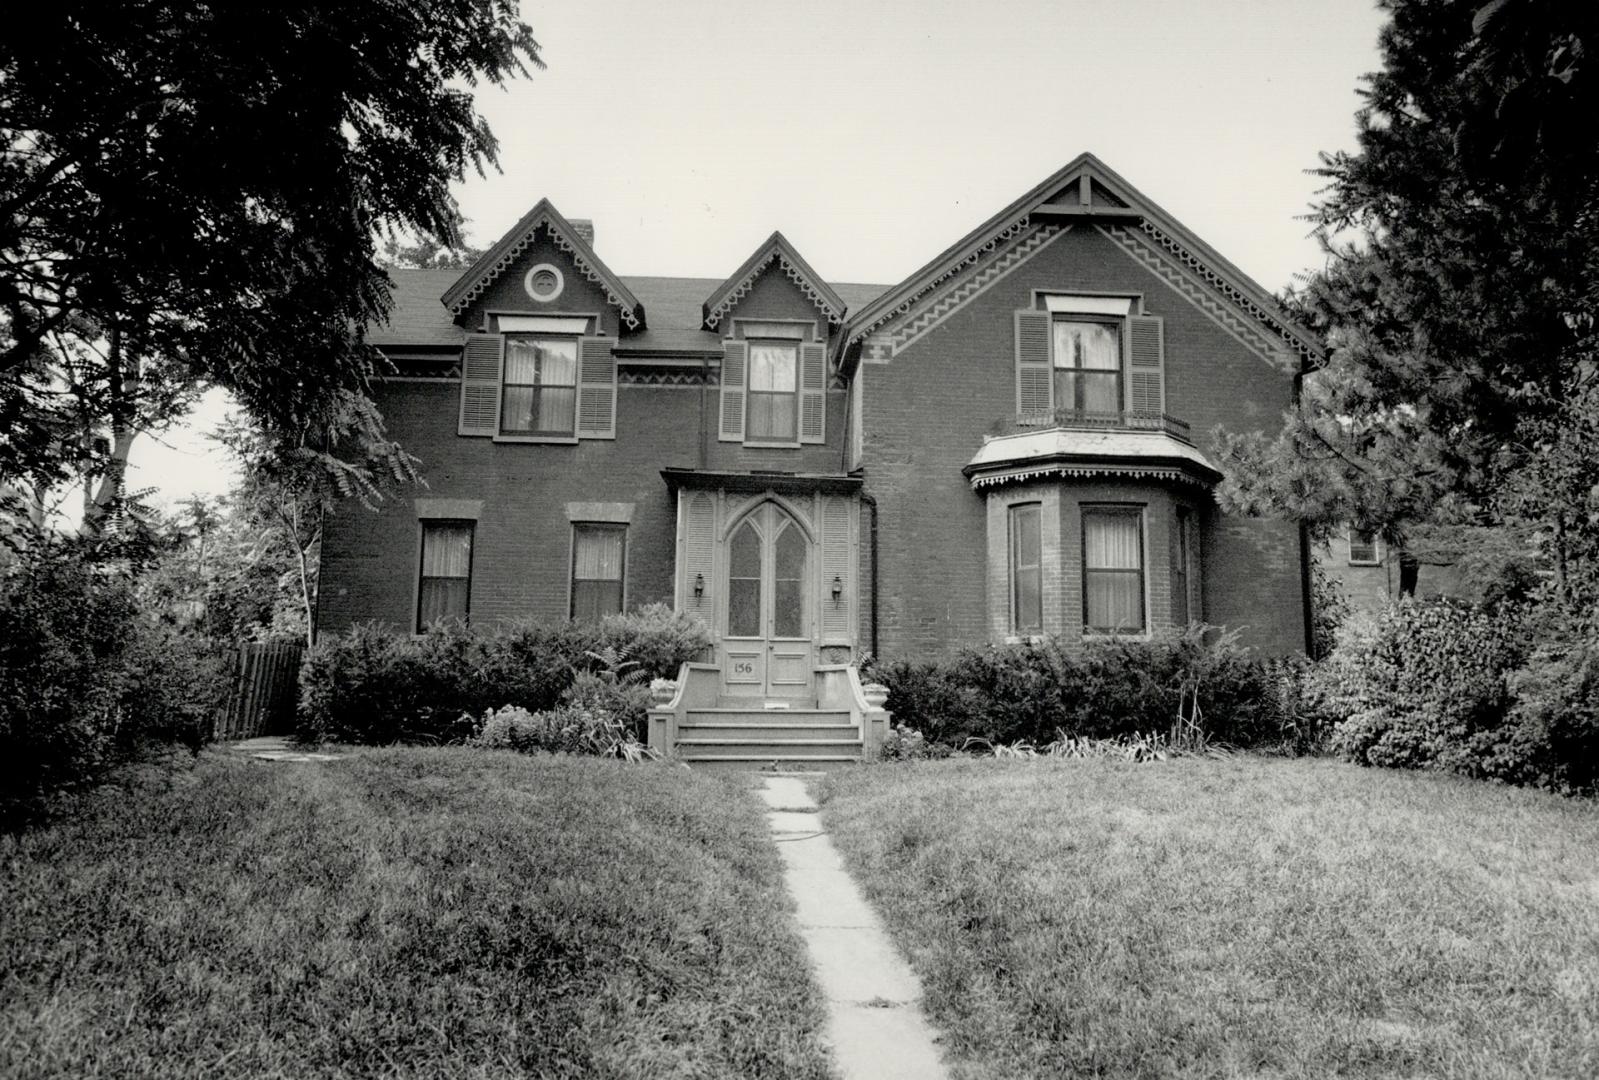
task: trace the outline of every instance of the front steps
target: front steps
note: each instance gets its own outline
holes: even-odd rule
[[[677,728],[675,748],[678,759],[697,769],[744,770],[767,768],[779,771],[821,769],[859,763],[865,755],[861,733],[848,710],[824,710],[805,703],[792,703],[786,708],[766,708],[761,701],[734,703],[722,697],[716,707],[689,708]]]

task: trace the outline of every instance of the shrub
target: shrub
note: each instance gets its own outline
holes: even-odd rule
[[[885,761],[916,761],[948,758],[953,752],[948,745],[928,741],[922,732],[900,724],[895,724],[891,728],[879,751],[879,759]]]
[[[487,711],[470,740],[471,745],[489,749],[508,749],[524,753],[545,752],[584,754],[639,760],[649,755],[620,717],[599,709],[568,702],[551,710],[535,712],[512,706]]]
[[[111,766],[142,751],[149,744],[176,740],[198,748],[209,736],[215,708],[226,687],[221,664],[206,640],[154,621],[140,611],[134,586],[134,565],[113,547],[35,535],[0,568],[0,819],[19,822],[50,792],[94,782]]]
[[[1508,675],[1520,662],[1525,650],[1522,627],[1512,612],[1493,614],[1448,601],[1406,601],[1397,602],[1375,618],[1351,618],[1341,630],[1337,647],[1315,677],[1318,696],[1342,718],[1333,734],[1333,748],[1348,760],[1371,765],[1440,769],[1483,776],[1479,760],[1482,735],[1501,726],[1511,705]]]
[[[1587,793],[1599,790],[1599,643],[1552,644],[1540,648],[1509,680],[1514,701],[1502,727],[1477,734],[1470,748],[1483,775],[1510,782],[1541,787],[1566,793]]]
[[[657,603],[644,606],[633,612],[607,617],[600,625],[601,648],[613,648],[625,654],[628,660],[636,662],[643,678],[676,678],[683,663],[703,659],[715,643],[701,621],[685,613],[676,612],[666,604]]]
[[[1100,739],[1170,731],[1238,745],[1254,745],[1284,738],[1288,713],[1277,667],[1237,646],[1236,636],[1197,628],[1148,640],[1095,641],[1076,649],[1059,640],[964,650],[940,664],[871,663],[864,675],[890,689],[886,704],[896,723],[946,745],[959,746],[972,739],[989,745],[1043,744],[1059,737]]]
[[[534,713],[554,710],[564,702],[602,711],[627,727],[642,731],[648,702],[647,676],[665,672],[675,676],[682,662],[699,657],[712,643],[699,621],[653,606],[599,623],[540,625],[524,621],[481,630],[456,623],[440,624],[419,637],[379,624],[364,624],[317,644],[302,666],[297,735],[303,740],[363,743],[460,742],[473,736],[472,718],[509,705]],[[576,699],[568,694],[583,675]]]

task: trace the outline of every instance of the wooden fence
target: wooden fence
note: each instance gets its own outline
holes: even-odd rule
[[[234,687],[226,709],[218,720],[214,737],[219,740],[236,740],[268,735],[287,734],[293,730],[297,695],[298,674],[304,649],[302,645],[290,643],[246,644],[240,647]]]

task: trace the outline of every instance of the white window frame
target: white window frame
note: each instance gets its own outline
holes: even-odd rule
[[[1374,532],[1366,533],[1370,538],[1369,546],[1372,553],[1370,558],[1357,559],[1355,555],[1356,543],[1356,537],[1361,531],[1352,526],[1347,529],[1347,564],[1353,566],[1381,566],[1383,559],[1382,542],[1381,537]]]
[[[746,445],[766,447],[792,447],[800,445],[800,422],[802,370],[803,357],[800,338],[774,337],[745,337],[746,350],[745,395],[745,430],[744,441]],[[775,347],[789,348],[793,357],[793,376],[792,389],[787,391],[758,391],[754,389],[755,351],[758,347]],[[793,437],[756,435],[752,430],[755,411],[751,406],[757,395],[772,397],[786,396],[791,401]]]
[[[618,582],[619,588],[619,606],[617,615],[627,611],[627,572],[629,553],[629,523],[625,521],[605,520],[571,520],[571,527],[568,566],[568,619],[576,619],[575,605],[578,581],[576,570],[578,539],[581,530],[598,530],[618,532],[622,534],[622,548]],[[605,579],[582,579],[588,581]]]
[[[1150,549],[1148,531],[1148,506],[1140,503],[1112,503],[1097,502],[1078,504],[1078,539],[1080,550],[1081,609],[1079,614],[1083,636],[1087,639],[1134,640],[1151,636],[1153,622],[1150,609]],[[1136,518],[1140,548],[1139,557],[1140,598],[1142,627],[1137,630],[1118,631],[1092,627],[1088,623],[1088,577],[1091,570],[1088,565],[1087,542],[1087,520],[1091,514],[1105,512]],[[1093,572],[1126,573],[1127,571],[1101,569]]]
[[[553,333],[538,331],[503,331],[505,359],[502,364],[499,392],[501,396],[499,429],[495,437],[502,441],[548,441],[577,442],[578,393],[581,376],[581,334]],[[505,397],[507,389],[513,386],[541,388],[550,387],[566,389],[566,384],[527,383],[512,384],[508,381],[511,343],[520,340],[570,341],[573,352],[570,423],[566,430],[509,429],[505,425],[506,412]],[[535,394],[535,407],[539,400]]]

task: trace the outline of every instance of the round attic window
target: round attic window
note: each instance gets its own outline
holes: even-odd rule
[[[564,279],[559,269],[548,263],[537,265],[530,269],[524,278],[524,289],[534,301],[547,302],[554,300],[561,294],[564,286]]]

